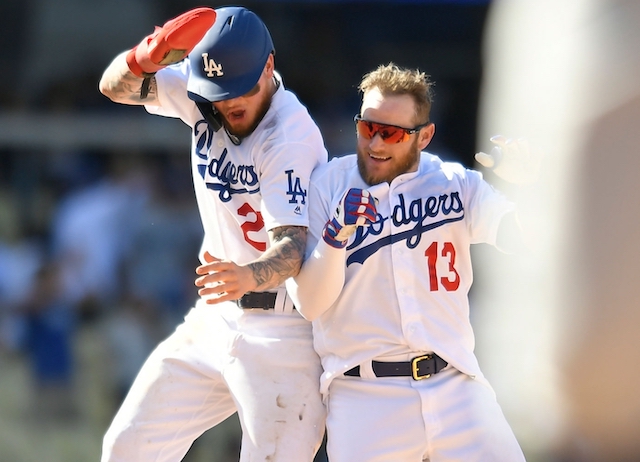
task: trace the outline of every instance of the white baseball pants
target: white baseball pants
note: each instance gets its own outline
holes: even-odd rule
[[[428,379],[416,381],[408,377],[368,378],[347,377],[335,379],[331,382],[328,397],[327,438],[327,453],[331,462],[497,462],[520,462],[525,460],[519,445],[496,400],[493,390],[485,384],[476,381],[449,367]]]
[[[320,361],[312,346],[311,325],[298,314],[277,314],[272,310],[242,310],[230,303],[211,306],[201,304],[192,310],[173,334],[156,348],[143,366],[104,438],[101,462],[178,462],[182,459],[196,438],[237,411],[243,431],[240,461],[311,462],[324,436],[325,410],[319,391]]]

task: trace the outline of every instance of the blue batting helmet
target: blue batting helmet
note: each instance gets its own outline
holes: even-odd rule
[[[191,68],[191,72],[188,78],[187,89],[189,98],[200,103],[208,103],[236,98],[249,92],[257,83],[270,53],[275,51],[271,36],[266,26],[256,14],[242,7],[224,7],[216,9],[217,16],[214,24],[188,56]]]

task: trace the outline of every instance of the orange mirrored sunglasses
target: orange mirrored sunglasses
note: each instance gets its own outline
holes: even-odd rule
[[[409,139],[410,135],[416,133],[428,125],[430,122],[417,126],[411,129],[392,125],[373,122],[363,119],[359,114],[354,117],[358,134],[366,139],[371,139],[378,133],[385,144],[403,143]]]

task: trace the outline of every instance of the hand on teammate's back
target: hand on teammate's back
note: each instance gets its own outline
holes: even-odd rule
[[[240,266],[233,262],[220,259],[213,256],[208,252],[205,252],[204,256],[206,263],[201,265],[196,268],[196,274],[202,275],[195,280],[195,285],[199,287],[198,294],[205,300],[207,304],[215,304],[226,301],[239,299],[244,294],[255,289],[256,285],[251,269],[246,266]]]

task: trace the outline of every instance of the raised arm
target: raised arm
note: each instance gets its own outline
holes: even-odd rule
[[[545,157],[538,147],[532,145],[525,139],[511,139],[498,134],[490,139],[494,146],[489,153],[481,152],[476,153],[475,158],[482,166],[492,171],[495,175],[508,183],[515,186],[514,196],[520,196],[531,186],[537,184],[540,178],[540,168]],[[515,199],[518,209],[505,215],[501,221],[498,232],[497,245],[503,251],[514,254],[525,254],[535,250],[537,243],[537,237],[528,230],[536,228],[526,224],[537,218],[529,213],[520,201]]]
[[[190,10],[167,22],[161,27],[157,27],[153,33],[147,36],[135,47],[118,55],[107,68],[103,74],[99,84],[99,91],[115,102],[134,105],[148,104],[153,105],[158,105],[156,81],[154,77],[155,73],[165,67],[180,61],[185,58],[203,37],[215,22],[216,12],[212,8],[201,7]]]
[[[100,92],[114,102],[132,105],[141,105],[145,104],[154,105],[159,105],[157,94],[157,84],[154,76],[150,77],[148,91],[146,98],[141,99],[141,88],[144,78],[136,75],[131,71],[127,63],[126,58],[129,51],[125,51],[117,56],[106,69],[103,74],[99,83],[99,88]]]

